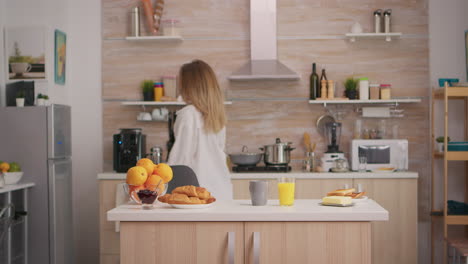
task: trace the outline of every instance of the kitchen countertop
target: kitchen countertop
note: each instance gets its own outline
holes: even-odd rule
[[[280,177],[293,177],[297,179],[367,179],[418,179],[418,173],[409,171],[405,172],[378,172],[380,173],[367,172],[363,173],[359,172],[335,173],[309,173],[297,171],[293,171],[286,173],[276,173],[272,172],[264,173],[236,173],[230,172],[231,179],[276,179]],[[126,177],[126,173],[107,172],[98,174],[98,180],[124,180]]]
[[[36,184],[32,183],[21,183],[17,184],[5,185],[4,187],[0,187],[0,194],[14,191],[24,189],[33,187]]]
[[[176,209],[167,204],[158,203],[153,210],[143,210],[140,205],[132,204],[128,204],[122,205],[107,212],[107,221],[177,221],[181,222],[190,221],[235,221],[239,222],[258,221],[337,221],[343,222],[356,221],[387,221],[389,218],[389,212],[372,200],[360,202],[350,207],[339,207],[323,206],[319,205],[320,199],[311,199],[309,200],[296,200],[294,206],[288,207],[280,207],[278,200],[269,200],[267,206],[251,206],[250,200],[218,201],[211,207],[203,209]]]

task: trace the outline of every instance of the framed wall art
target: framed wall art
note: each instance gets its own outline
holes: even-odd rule
[[[66,34],[63,32],[59,30],[55,30],[55,35],[54,33],[55,38],[54,45],[54,55],[55,73],[54,75],[55,83],[63,85],[65,84],[66,76]]]
[[[45,38],[45,28],[41,27],[12,27],[10,28],[5,28],[5,52],[7,60],[6,62],[8,71],[7,72],[7,81],[34,79],[33,80],[46,80]]]

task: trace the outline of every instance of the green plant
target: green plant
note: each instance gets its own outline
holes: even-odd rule
[[[44,98],[42,94],[40,92],[37,97],[37,99],[43,99]]]
[[[9,59],[9,63],[32,63],[33,60],[31,56],[22,56],[17,42],[14,43],[15,54],[14,56],[10,56]]]
[[[154,81],[152,80],[144,80],[143,82],[142,80],[141,87],[144,93],[148,92],[152,92],[154,88]]]
[[[357,90],[358,80],[352,77],[348,77],[345,81],[344,85],[346,90],[347,91],[355,91]]]
[[[24,91],[20,91],[19,93],[18,91],[16,98],[25,98],[25,94]]]
[[[50,99],[49,98],[48,95],[43,95],[43,99],[46,100]]]
[[[444,138],[445,137],[441,136],[436,138],[436,142],[440,143],[444,143]],[[447,141],[450,142],[450,137],[449,138],[448,136]]]

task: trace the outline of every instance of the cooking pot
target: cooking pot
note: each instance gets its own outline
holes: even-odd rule
[[[264,163],[267,165],[285,165],[289,164],[290,160],[290,152],[295,149],[290,146],[293,143],[289,142],[281,142],[280,138],[276,138],[276,144],[269,145],[265,145],[263,148],[259,148],[264,152]]]
[[[262,160],[263,153],[258,153],[248,152],[248,150],[247,146],[243,146],[242,151],[241,153],[228,154],[232,163],[241,166],[250,166],[255,165],[260,162],[261,158]]]

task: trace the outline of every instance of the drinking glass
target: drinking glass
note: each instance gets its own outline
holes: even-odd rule
[[[359,158],[359,162],[358,171],[361,172],[366,172],[367,170],[367,157],[363,156],[362,156],[360,157]]]
[[[291,206],[294,204],[295,188],[295,178],[287,177],[282,177],[278,179],[278,188],[279,200],[280,206]]]

